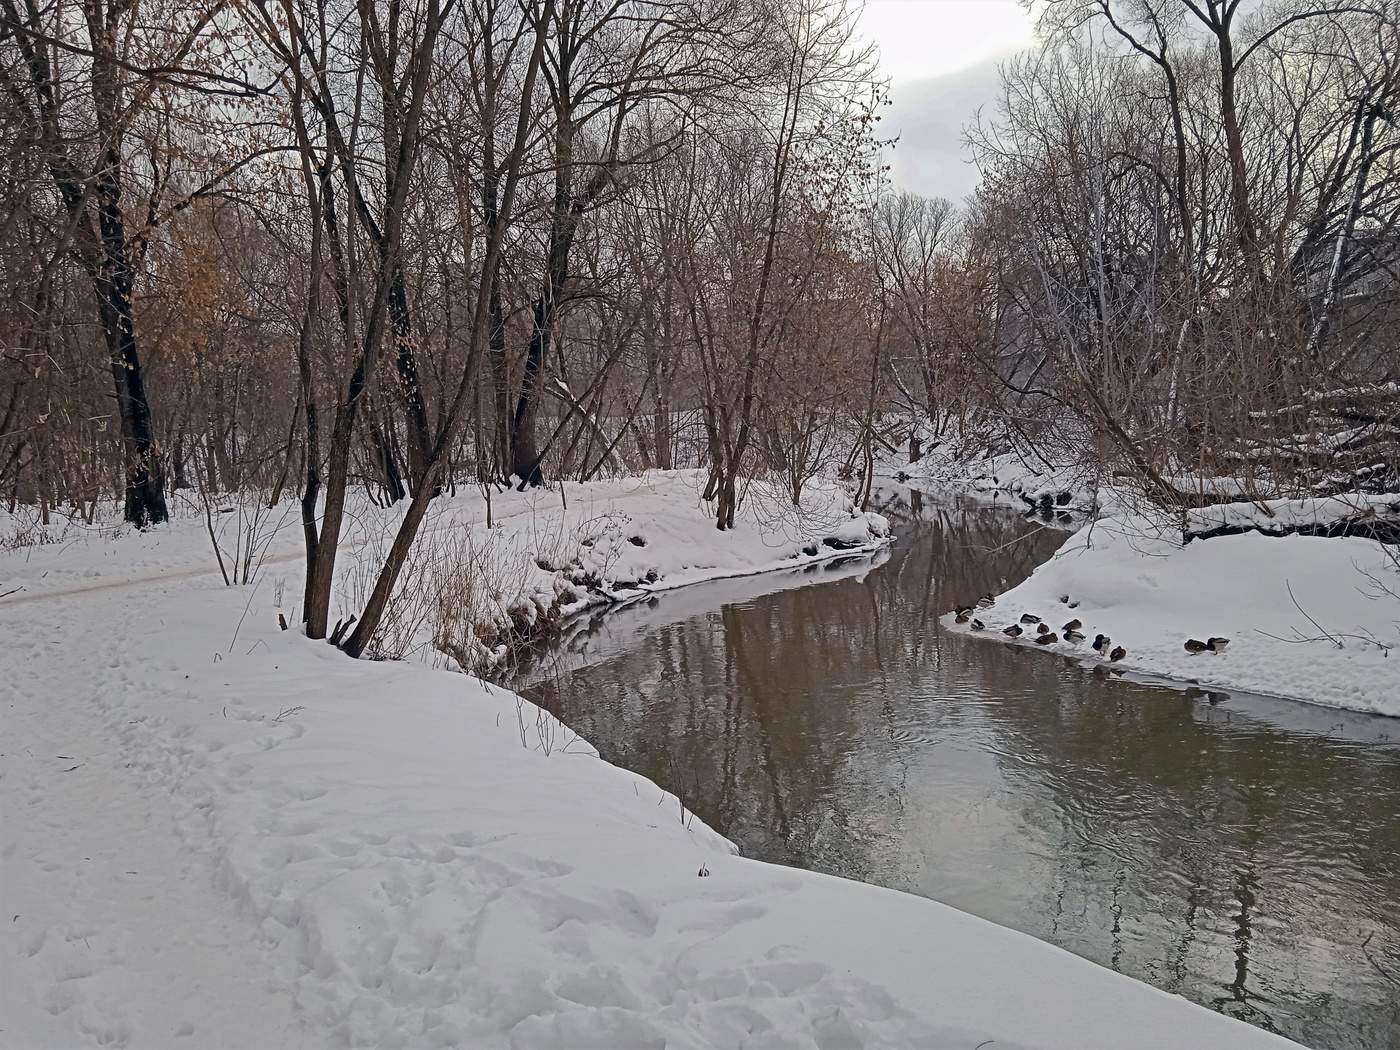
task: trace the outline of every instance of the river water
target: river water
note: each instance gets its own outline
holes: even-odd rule
[[[660,782],[749,856],[857,879],[935,898],[1313,1047],[1364,1050],[1400,1048],[1400,915],[1400,722],[1245,695],[1212,695],[1106,675],[1056,655],[944,631],[942,613],[1017,583],[1059,546],[1065,534],[1004,509],[931,499],[900,490],[883,494],[899,539],[878,559],[688,588],[584,623],[556,650],[525,671],[517,686],[596,745],[604,757]]]

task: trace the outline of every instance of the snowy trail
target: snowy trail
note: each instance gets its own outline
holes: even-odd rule
[[[257,941],[257,931],[215,887],[213,866],[179,833],[173,801],[186,786],[186,770],[162,760],[140,720],[129,718],[122,698],[136,682],[129,652],[110,605],[66,600],[58,617],[37,619],[0,609],[0,631],[21,674],[7,676],[0,782],[5,814],[0,830],[4,914],[0,937],[0,1046],[33,1047],[6,1032],[16,1027],[50,1047],[90,1046],[313,1046],[298,1034],[291,997],[276,991],[280,961]]]
[[[700,967],[686,956],[767,911],[722,889],[661,911],[653,900],[576,875],[575,865],[533,856],[511,797],[483,802],[476,823],[500,827],[487,833],[423,829],[404,813],[405,793],[387,791],[388,813],[373,813],[377,792],[358,793],[369,808],[351,814],[325,807],[328,794],[344,801],[362,767],[327,776],[301,747],[303,722],[248,710],[246,667],[232,694],[211,699],[208,680],[182,693],[171,685],[190,678],[188,651],[144,660],[166,617],[122,620],[122,597],[114,586],[78,599],[53,599],[64,625],[0,612],[0,622],[21,675],[5,706],[6,738],[27,743],[18,754],[4,753],[3,885],[10,921],[0,933],[4,1026],[0,1046],[278,1047],[507,1045],[576,1047],[652,1046],[664,1030],[704,1032],[773,1028],[765,1014],[808,1028],[807,1012],[834,1014],[819,1030],[846,1031],[840,1012],[877,1025],[898,1042],[931,1034],[878,992],[823,965],[785,961],[782,950],[759,952],[752,965]],[[628,777],[625,803],[691,845],[694,868],[729,852],[720,838],[702,829],[699,849],[671,814]],[[431,779],[412,788],[434,825],[443,809]],[[576,800],[573,826],[599,825],[596,797]],[[333,657],[331,680],[363,677],[368,666]],[[672,1002],[671,982],[678,977],[701,991]],[[525,980],[500,978],[519,953]],[[639,986],[634,969],[670,978]],[[773,1000],[758,1012],[744,1005],[750,995]],[[450,755],[429,755],[436,769],[450,769]],[[237,597],[237,592],[210,589],[205,599]],[[562,754],[546,766],[568,776]],[[787,896],[801,885],[788,878],[777,895]],[[682,887],[697,885],[689,858]],[[637,852],[624,833],[617,850]],[[671,1025],[649,1019],[670,1011]],[[309,1012],[317,1037],[302,1026]],[[283,746],[300,753],[279,761]]]
[[[196,563],[184,566],[167,565],[152,571],[121,575],[89,584],[34,591],[29,590],[39,580],[33,580],[24,585],[24,589],[0,599],[0,609],[8,609],[35,602],[152,584],[201,579],[221,580],[221,575],[210,547]],[[305,549],[298,548],[263,557],[258,564],[264,569],[277,565],[302,564],[305,558]],[[468,519],[442,524],[426,524],[419,532],[425,537],[452,529],[474,528],[485,524],[485,520]],[[362,550],[365,543],[346,541],[341,546],[341,556],[351,557]],[[498,516],[500,522],[520,518],[532,512],[526,510],[519,510]],[[194,551],[185,554],[197,556],[202,552]],[[300,533],[292,539],[300,543]],[[293,531],[284,527],[283,531],[289,534]]]

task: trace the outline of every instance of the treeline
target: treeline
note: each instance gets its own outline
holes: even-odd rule
[[[309,635],[323,637],[347,499],[355,488],[406,506],[400,531],[346,648],[363,651],[433,496],[458,484],[525,485],[651,466],[705,467],[717,527],[732,527],[745,476],[777,476],[795,500],[817,471],[845,469],[867,494],[875,458],[911,436],[955,451],[1011,445],[1089,455],[1163,504],[1189,500],[1191,479],[1229,477],[1246,491],[1372,488],[1397,481],[1397,99],[1400,64],[1395,5],[1212,0],[1053,0],[1042,8],[1042,46],[1004,67],[1002,96],[967,133],[982,187],[962,205],[892,193],[883,181],[882,84],[841,0],[55,0],[0,0],[0,155],[3,159],[0,330],[0,492],[12,505],[71,506],[88,517],[114,496],[134,524],[160,523],[182,490],[300,497],[309,571],[303,611]]]
[[[1042,10],[1043,47],[1004,66],[1000,98],[968,132],[968,146],[982,173],[981,187],[961,221],[929,202],[902,199],[881,206],[887,281],[899,302],[936,303],[932,319],[905,306],[917,367],[903,396],[944,426],[983,422],[994,404],[996,425],[1032,446],[1091,451],[1108,472],[1125,477],[1158,503],[1173,505],[1232,491],[1250,495],[1327,493],[1400,487],[1400,230],[1400,35],[1395,4],[1206,0],[1051,0]]]
[[[128,519],[161,520],[162,490],[200,481],[215,488],[315,474],[324,499],[348,471],[372,475],[391,501],[469,471],[538,484],[547,466],[587,473],[620,454],[666,466],[676,456],[675,413],[704,406],[703,432],[721,496],[761,441],[790,449],[757,424],[785,347],[812,332],[837,343],[857,215],[877,176],[876,112],[883,100],[871,57],[852,40],[852,14],[836,2],[724,0],[380,3],[117,3],[4,6],[6,270],[4,484],[25,499],[103,498],[113,490],[113,453],[125,458]],[[823,408],[846,361],[822,364]],[[626,419],[626,446],[610,423]]]

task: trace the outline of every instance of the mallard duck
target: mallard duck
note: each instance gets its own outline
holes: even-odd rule
[[[1109,654],[1109,660],[1113,662],[1121,661],[1127,654],[1127,652],[1125,648],[1121,646],[1116,646]]]
[[[970,622],[969,626],[972,631],[981,631],[985,629],[985,624],[981,620],[973,618]]]
[[[1109,637],[1101,633],[1096,635],[1091,647],[1096,651],[1102,653],[1104,652],[1110,641]]]
[[[1019,626],[1014,624],[1007,627],[1003,630],[1004,634],[1010,637],[1018,637],[1023,633],[1023,629]]]
[[[1036,624],[1036,633],[1039,635],[1050,633],[1050,629],[1048,625],[1042,622]]]
[[[1041,618],[1031,613],[1023,613],[1020,617],[1020,623],[1025,624],[1035,624],[1041,622]]]
[[[990,594],[985,594],[979,598],[976,604],[977,608],[983,609],[991,607],[994,603],[994,599]]]
[[[1230,643],[1230,638],[1212,636],[1207,640],[1206,644],[1213,653],[1220,653],[1224,651]]]
[[[1086,636],[1078,631],[1070,629],[1065,629],[1064,634],[1065,640],[1074,643],[1082,642]]]
[[[1208,651],[1211,649],[1209,644],[1194,638],[1188,638],[1184,644],[1185,651],[1193,655]]]
[[[1036,644],[1041,645],[1051,644],[1058,641],[1059,637],[1056,633],[1048,631],[1039,635],[1035,640]]]
[[[972,609],[968,607],[955,610],[955,623],[960,624],[967,623],[971,616]]]
[[[1074,618],[1063,625],[1062,630],[1066,632],[1078,631],[1083,626],[1082,621],[1078,618]]]

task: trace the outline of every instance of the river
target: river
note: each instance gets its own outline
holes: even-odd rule
[[[880,558],[684,589],[580,624],[558,649],[524,670],[516,686],[595,744],[604,757],[658,781],[751,857],[830,873],[932,897],[1313,1047],[1358,1050],[1400,1047],[1400,905],[1400,722],[1258,697],[1202,693],[1110,675],[1063,657],[943,630],[943,612],[1018,583],[1059,546],[1066,534],[1007,510],[900,491],[882,494],[899,538]]]

